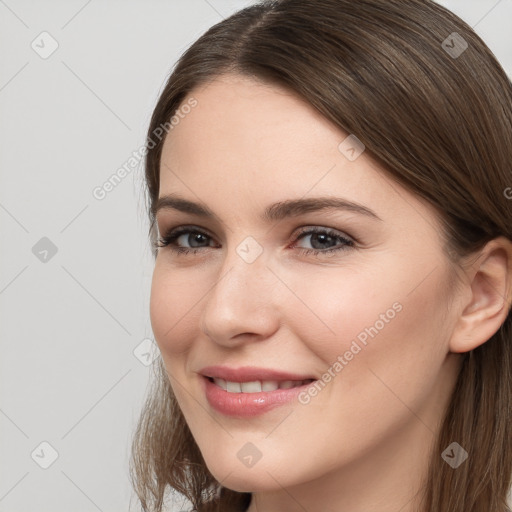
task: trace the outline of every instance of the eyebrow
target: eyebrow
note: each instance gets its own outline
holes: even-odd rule
[[[317,197],[311,198],[293,199],[275,203],[267,207],[261,215],[260,219],[265,222],[272,222],[279,221],[285,218],[299,216],[306,213],[330,210],[343,210],[364,215],[371,218],[382,221],[382,219],[372,210],[363,205],[342,198],[332,197]],[[154,217],[161,210],[174,210],[195,215],[206,218],[217,218],[217,216],[205,205],[188,200],[176,194],[171,194],[160,197],[152,209]]]

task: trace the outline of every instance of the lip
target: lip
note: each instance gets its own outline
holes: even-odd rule
[[[296,400],[298,395],[314,382],[287,389],[278,389],[273,391],[250,393],[231,393],[216,385],[210,378],[219,378],[230,381],[239,382],[248,382],[258,380],[275,380],[279,381],[316,379],[312,377],[280,371],[253,367],[231,368],[219,366],[204,367],[200,372],[202,384],[207,400],[212,408],[224,415],[239,418],[246,418],[258,416],[280,406]]]

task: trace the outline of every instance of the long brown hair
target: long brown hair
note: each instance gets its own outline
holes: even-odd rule
[[[225,73],[236,73],[295,91],[345,132],[356,135],[391,178],[435,207],[442,221],[445,253],[456,273],[463,258],[482,248],[490,240],[501,235],[512,240],[512,203],[503,191],[512,186],[512,83],[487,46],[466,23],[449,11],[430,0],[267,0],[243,9],[209,29],[182,55],[172,72],[154,110],[149,128],[145,172],[151,241],[155,239],[154,205],[159,193],[160,159],[164,137],[154,143],[154,131],[169,121],[193,90]],[[504,512],[512,474],[512,319],[511,312],[493,337],[473,351],[463,354],[461,370],[432,453],[420,512]],[[175,489],[189,499],[197,511],[217,510],[222,512],[247,510],[251,494],[232,491],[219,484],[208,470],[177,403],[161,360],[159,360],[152,390],[143,409],[133,441],[130,469],[134,488],[144,511],[160,512],[164,506],[166,490]],[[466,462],[455,471],[440,457],[443,450],[455,440],[471,454]]]

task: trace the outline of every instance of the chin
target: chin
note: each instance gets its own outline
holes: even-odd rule
[[[253,474],[251,475],[237,474],[235,470],[230,476],[221,481],[221,485],[234,491],[242,493],[245,492],[251,493],[253,492],[274,491],[281,489],[281,487],[267,474]]]
[[[253,492],[272,491],[282,489],[282,480],[277,481],[270,475],[279,475],[278,471],[267,470],[263,465],[259,467],[245,468],[241,463],[239,468],[232,465],[206,464],[209,470],[217,481],[221,483],[222,486],[237,492]],[[289,485],[288,481],[285,485]]]

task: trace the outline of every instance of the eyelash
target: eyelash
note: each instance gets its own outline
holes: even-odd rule
[[[166,234],[158,239],[154,244],[155,248],[161,248],[168,247],[178,255],[185,255],[190,253],[195,254],[199,251],[210,247],[189,248],[173,245],[175,240],[184,234],[201,234],[208,238],[212,238],[206,233],[198,229],[190,227],[181,227],[170,231]],[[295,239],[293,243],[297,242],[308,235],[315,234],[324,234],[337,240],[342,242],[344,245],[323,250],[319,249],[310,249],[298,248],[302,255],[308,255],[313,253],[317,256],[333,253],[339,251],[346,250],[351,247],[354,247],[354,241],[340,235],[335,231],[325,228],[311,228],[300,232]]]

